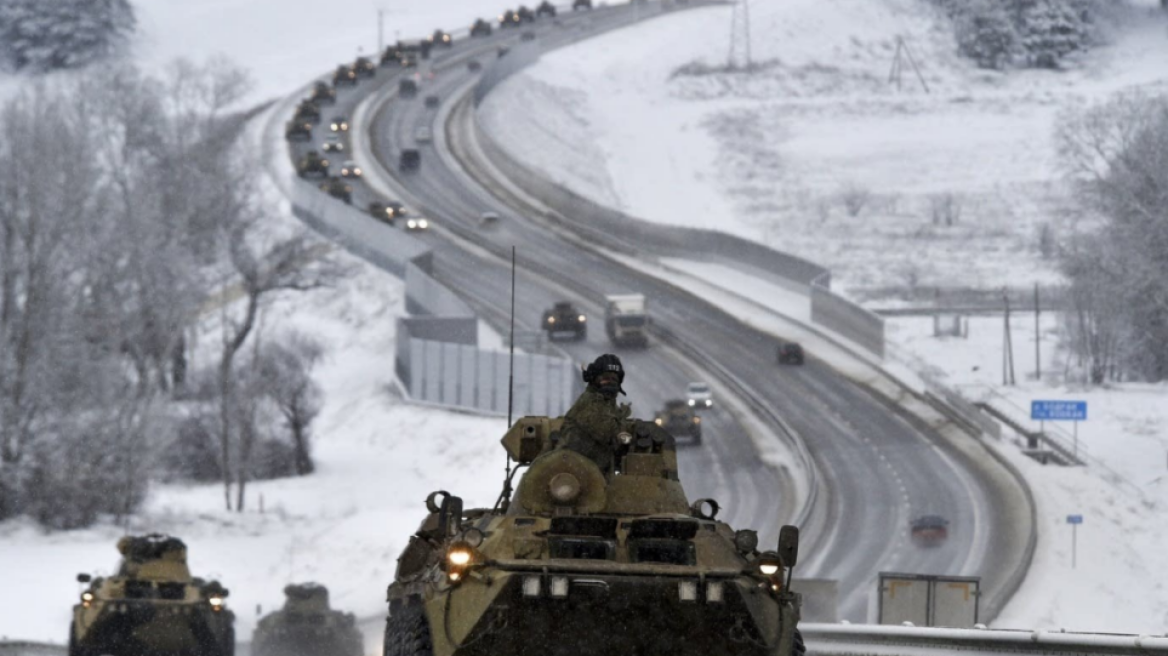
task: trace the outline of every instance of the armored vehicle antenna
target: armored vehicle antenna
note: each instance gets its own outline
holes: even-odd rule
[[[508,402],[508,430],[513,426],[513,383],[514,361],[514,337],[515,333],[514,326],[515,309],[516,249],[512,245],[510,331],[509,379]],[[505,513],[508,511],[513,490],[512,485],[512,478],[511,459],[509,451],[506,455],[506,462],[504,486],[499,499],[495,508]]]

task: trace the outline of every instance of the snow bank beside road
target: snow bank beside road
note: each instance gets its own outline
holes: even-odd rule
[[[801,0],[752,5],[755,60],[771,62],[756,74],[671,75],[691,62],[721,63],[731,22],[727,7],[685,11],[557,51],[495,91],[484,104],[485,125],[509,151],[582,194],[595,193],[597,171],[608,171],[616,207],[651,221],[724,230],[805,257],[832,269],[837,284],[860,298],[889,295],[888,289],[927,286],[998,286],[1058,280],[1058,273],[1040,250],[1042,230],[1064,235],[1080,213],[1060,181],[1052,129],[1061,111],[1133,86],[1164,90],[1168,81],[1168,19],[1152,0],[1134,0],[1111,10],[1113,42],[1089,52],[1069,71],[984,72],[957,57],[949,23],[920,0]],[[932,93],[926,93],[906,63],[900,92],[887,82],[899,36],[910,46]],[[560,139],[540,138],[566,120],[568,110],[586,128],[574,144],[571,131],[558,132]],[[952,226],[938,209],[947,197],[953,199]]]

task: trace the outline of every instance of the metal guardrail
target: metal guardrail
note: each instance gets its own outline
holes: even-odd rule
[[[0,641],[0,656],[66,656],[68,653],[68,648],[64,645],[49,643],[44,643],[25,641]]]
[[[902,626],[803,624],[799,627],[811,652],[818,656],[844,656],[880,654],[903,656],[922,656],[935,654],[941,651],[959,651],[965,655],[992,654],[1093,655],[1103,656],[1128,655],[1168,655],[1168,636],[1148,636],[1050,631],[1029,631],[986,629],[951,629]]]

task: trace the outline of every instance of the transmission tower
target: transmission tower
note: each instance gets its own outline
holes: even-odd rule
[[[733,5],[728,63],[729,69],[750,69],[752,65],[750,29],[749,4],[748,0],[736,0]]]

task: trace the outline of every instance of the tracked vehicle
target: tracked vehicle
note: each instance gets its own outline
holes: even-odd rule
[[[234,614],[224,605],[228,591],[217,582],[192,577],[187,565],[185,544],[180,539],[158,534],[138,537],[124,537],[116,544],[123,558],[116,575],[95,578],[88,574],[78,574],[78,582],[89,584],[74,607],[69,636],[68,656],[145,656],[162,653],[183,656],[234,656]]]
[[[400,557],[395,580],[388,588],[384,656],[575,656],[579,654],[702,656],[725,653],[740,656],[799,656],[804,650],[797,628],[800,600],[788,587],[797,556],[798,529],[784,526],[776,550],[759,551],[757,532],[735,529],[717,520],[718,504],[708,498],[689,504],[679,480],[673,439],[650,421],[626,420],[614,449],[617,465],[607,476],[589,457],[555,446],[563,418],[524,417],[501,440],[511,460],[527,467],[512,500],[510,473],[498,503],[492,509],[464,510],[461,499],[439,490],[425,500],[429,514]]]
[[[316,583],[287,585],[284,589],[286,600],[283,608],[260,619],[253,636],[251,651],[252,656],[363,656],[363,638],[353,614],[330,609],[328,589]]]

